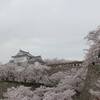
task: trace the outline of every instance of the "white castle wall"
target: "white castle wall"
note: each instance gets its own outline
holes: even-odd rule
[[[19,58],[14,58],[14,63],[18,63],[27,62],[27,60],[28,62],[27,57],[17,57]]]

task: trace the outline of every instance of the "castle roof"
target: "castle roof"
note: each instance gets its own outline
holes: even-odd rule
[[[20,51],[14,56],[12,56],[13,58],[26,56],[31,57],[36,57],[32,55],[28,52],[22,50],[18,50]]]

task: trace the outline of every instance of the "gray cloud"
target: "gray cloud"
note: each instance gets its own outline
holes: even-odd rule
[[[79,0],[74,0],[76,1],[70,0],[0,0],[0,56],[0,61],[1,61],[5,62],[21,48],[27,50],[31,52],[35,55],[42,54],[43,56],[44,57],[53,58],[55,57],[73,59],[83,59],[84,54],[83,50],[86,46],[84,39],[83,39],[89,31],[95,28],[99,25],[99,21],[100,15],[98,12],[100,8],[99,3],[100,5],[100,0],[83,0],[85,1]]]

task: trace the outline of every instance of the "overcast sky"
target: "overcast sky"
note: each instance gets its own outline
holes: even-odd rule
[[[100,23],[100,0],[0,0],[0,61],[3,62],[7,62],[10,58],[12,56],[16,54],[20,48],[24,50],[29,51],[34,55],[42,55],[44,59],[45,58],[53,58],[57,57],[59,58],[74,59],[78,60],[83,59],[84,55],[84,49],[86,48],[86,44],[84,38],[88,32],[96,28]]]

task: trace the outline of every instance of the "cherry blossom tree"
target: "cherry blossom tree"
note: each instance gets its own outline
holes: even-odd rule
[[[53,64],[58,64],[63,63],[70,62],[70,60],[62,59],[55,58],[53,59],[45,59],[45,63],[48,65]]]
[[[74,97],[77,93],[77,91],[80,92],[82,90],[83,86],[83,81],[85,80],[86,72],[87,71],[85,67],[84,67],[80,69],[75,73],[75,70],[74,72],[73,70],[74,73],[66,74],[64,71],[64,74],[60,72],[56,73],[57,75],[58,73],[57,78],[58,76],[63,78],[59,80],[61,81],[58,83],[59,84],[53,87],[48,87],[42,86],[38,88],[34,89],[36,90],[31,90],[31,88],[22,86],[16,88],[12,88],[8,89],[7,93],[4,94],[5,98],[6,97],[8,98],[4,100],[73,100],[73,95]]]
[[[100,56],[100,27],[98,27],[95,31],[91,31],[87,36],[86,39],[87,39],[89,44],[89,48],[87,53],[86,56],[86,60],[85,61],[87,65],[92,64],[98,63],[98,60],[100,63],[100,58],[99,60]]]
[[[95,95],[98,95],[100,91],[99,87],[98,89],[95,83],[100,77],[100,28],[99,26],[96,30],[92,31],[88,34],[86,38],[87,38],[89,44],[89,48],[87,54],[86,52],[86,56],[85,63],[84,63],[87,68],[88,72],[87,70],[87,75],[86,77],[84,89],[82,97],[83,99],[81,100],[87,100],[85,99],[89,100],[100,100],[100,95],[99,98]],[[94,95],[96,96],[95,99],[94,99]]]
[[[45,65],[41,65],[40,63],[36,63],[34,64],[26,66],[28,67],[19,66],[15,64],[8,64],[1,66],[0,67],[0,80],[9,81],[24,82],[32,83],[33,82],[47,84],[49,80],[48,78],[48,74],[47,71],[51,68]]]

